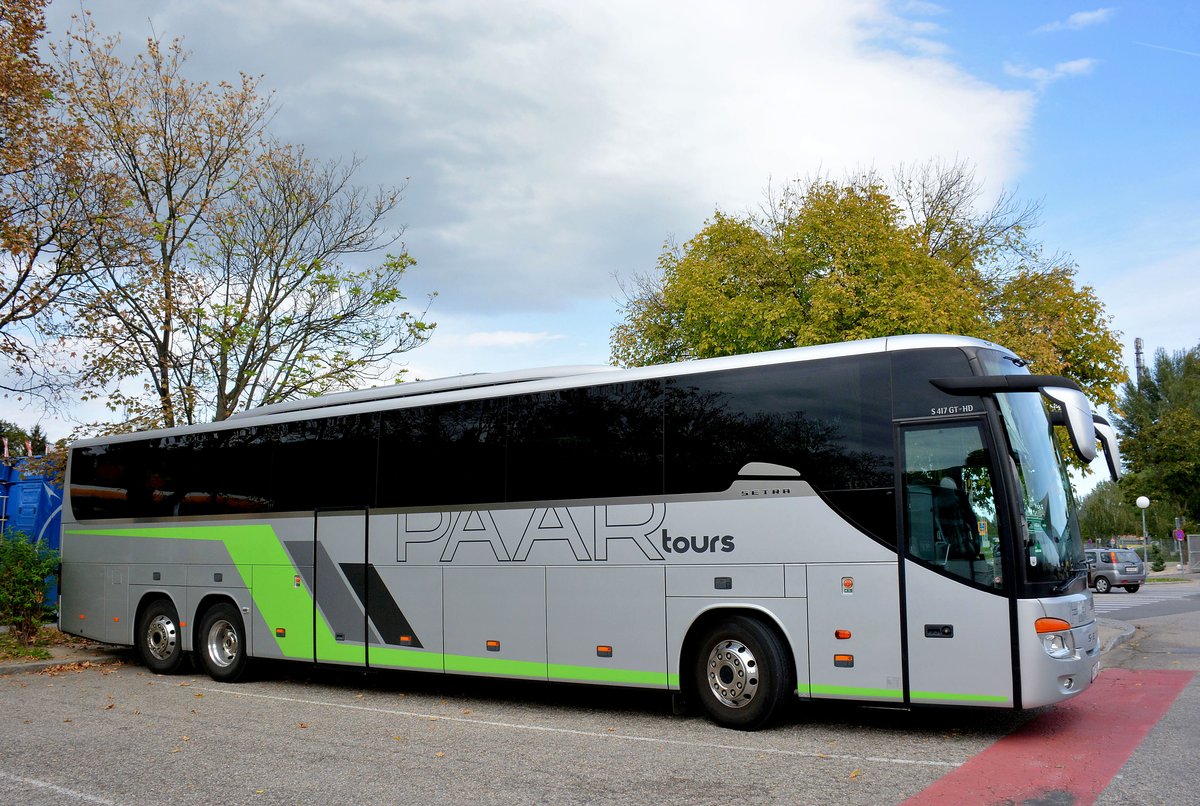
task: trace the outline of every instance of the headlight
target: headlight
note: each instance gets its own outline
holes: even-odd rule
[[[1057,633],[1047,633],[1040,636],[1042,641],[1044,650],[1052,657],[1058,659],[1063,659],[1069,657],[1073,652],[1068,646],[1064,636]]]

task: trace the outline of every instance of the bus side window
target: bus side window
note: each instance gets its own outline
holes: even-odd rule
[[[911,428],[904,431],[904,523],[907,554],[944,572],[992,588],[1002,588],[1002,575],[990,459],[977,423],[956,426]]]

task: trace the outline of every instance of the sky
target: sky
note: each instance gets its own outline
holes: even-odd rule
[[[438,324],[431,342],[403,357],[411,379],[552,365],[608,363],[610,330],[620,317],[621,283],[652,270],[665,242],[690,239],[716,210],[739,213],[758,208],[768,185],[821,174],[834,177],[936,161],[968,160],[992,196],[1006,190],[1043,205],[1037,239],[1075,259],[1079,283],[1094,287],[1133,361],[1133,338],[1144,338],[1147,351],[1188,349],[1200,343],[1200,166],[1194,152],[1200,140],[1200,4],[1146,0],[1100,4],[1044,0],[930,2],[870,0],[717,3],[634,0],[429,0],[93,0],[87,4],[101,33],[119,33],[132,51],[150,36],[184,38],[192,80],[234,81],[245,71],[276,95],[271,133],[325,159],[363,158],[359,183],[408,186],[392,222],[416,263],[402,289],[416,310],[436,291],[428,316]],[[27,425],[40,420],[53,439],[70,426],[6,400],[0,416]],[[59,39],[80,7],[78,0],[53,0],[48,14],[49,40]]]

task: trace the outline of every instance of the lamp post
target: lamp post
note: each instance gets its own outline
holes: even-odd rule
[[[1149,498],[1145,496],[1139,496],[1136,501],[1137,506],[1141,509],[1141,513],[1143,530],[1144,560],[1147,567],[1147,571],[1149,570],[1148,547],[1148,534],[1146,526],[1146,510],[1151,503]]]

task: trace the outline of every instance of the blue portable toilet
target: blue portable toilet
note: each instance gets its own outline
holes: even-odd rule
[[[43,474],[23,477],[21,472],[27,463],[26,458],[15,458],[0,461],[0,535],[16,532],[23,533],[36,543],[42,543],[57,552],[61,548],[62,486]],[[47,605],[56,605],[58,598],[57,580],[53,578],[47,584],[46,599]]]

